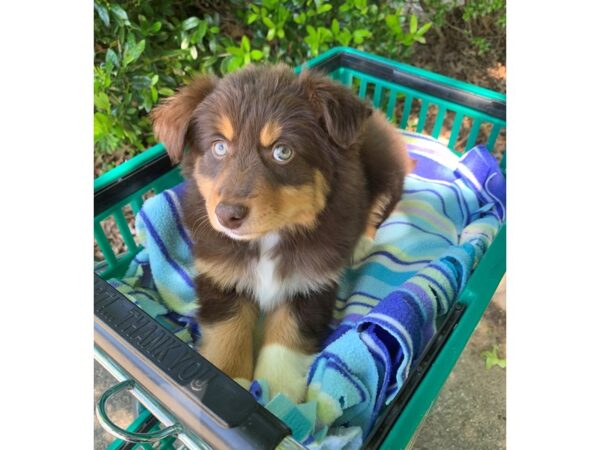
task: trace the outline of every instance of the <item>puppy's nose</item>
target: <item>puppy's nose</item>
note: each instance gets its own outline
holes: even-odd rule
[[[233,229],[239,228],[248,214],[248,209],[246,206],[239,204],[235,204],[219,203],[216,207],[215,211],[218,219],[220,223],[224,226],[228,228]]]

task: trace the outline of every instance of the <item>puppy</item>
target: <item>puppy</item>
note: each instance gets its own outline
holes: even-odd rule
[[[404,177],[410,162],[396,129],[384,117],[342,85],[318,73],[306,71],[297,76],[286,66],[250,66],[220,79],[201,75],[152,111],[155,135],[165,146],[173,162],[181,161],[182,174],[189,182],[183,205],[184,219],[194,241],[194,256],[199,275],[196,280],[202,338],[199,352],[233,379],[265,378],[273,395],[282,391],[298,403],[305,396],[306,372],[325,335],[332,317],[338,279],[364,232],[373,238],[376,227],[390,214],[401,196]],[[255,364],[252,334],[261,311],[264,315],[263,344]]]

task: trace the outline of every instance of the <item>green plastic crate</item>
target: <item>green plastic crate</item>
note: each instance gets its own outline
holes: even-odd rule
[[[457,144],[461,131],[466,138],[463,149],[468,149],[477,144],[485,144],[489,150],[502,155],[501,168],[506,170],[506,150],[498,147],[498,137],[506,129],[505,108],[506,100],[505,95],[408,65],[349,48],[337,47],[305,63],[302,67],[315,67],[328,73],[331,77],[352,88],[362,97],[368,98],[401,128],[413,127],[415,131],[439,137],[445,121],[453,116],[448,145],[455,153],[460,153]],[[164,148],[160,143],[96,179],[94,183],[95,201],[94,233],[96,242],[104,255],[104,261],[96,263],[95,271],[105,279],[121,276],[139,249],[127,225],[123,208],[130,207],[136,214],[141,207],[144,195],[151,191],[158,193],[179,183],[182,179],[178,166],[171,169]],[[480,262],[458,300],[464,307],[462,315],[394,422],[390,427],[379,429],[378,447],[385,449],[409,448],[424,417],[431,407],[483,314],[505,271],[506,265],[506,226],[503,225],[492,244]],[[115,221],[126,248],[125,252],[115,256],[100,223],[110,218]],[[487,139],[480,140],[480,129],[485,126],[489,131]],[[160,176],[154,177],[151,167],[162,167]],[[146,181],[133,186],[127,180],[134,177],[138,184],[140,177]],[[470,120],[470,127],[464,131],[464,119]],[[434,111],[435,115],[427,122],[428,111]],[[411,113],[415,120],[410,122]]]

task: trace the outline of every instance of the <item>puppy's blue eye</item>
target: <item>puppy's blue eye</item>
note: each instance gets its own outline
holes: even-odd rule
[[[292,158],[294,154],[293,150],[288,147],[282,145],[278,145],[273,148],[272,153],[273,157],[277,162],[281,163],[285,163],[289,162]]]
[[[228,146],[226,142],[222,141],[217,141],[212,144],[212,151],[214,155],[218,158],[222,158],[223,157],[227,154],[228,150]]]

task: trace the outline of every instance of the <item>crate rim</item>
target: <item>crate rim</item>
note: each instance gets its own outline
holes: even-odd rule
[[[436,81],[445,85],[477,94],[483,97],[500,101],[506,103],[506,94],[453,78],[405,63],[396,61],[385,57],[373,54],[349,47],[339,46],[332,48],[299,66],[304,66],[311,67],[335,55],[344,53],[357,56],[361,58],[393,66],[404,71]]]

